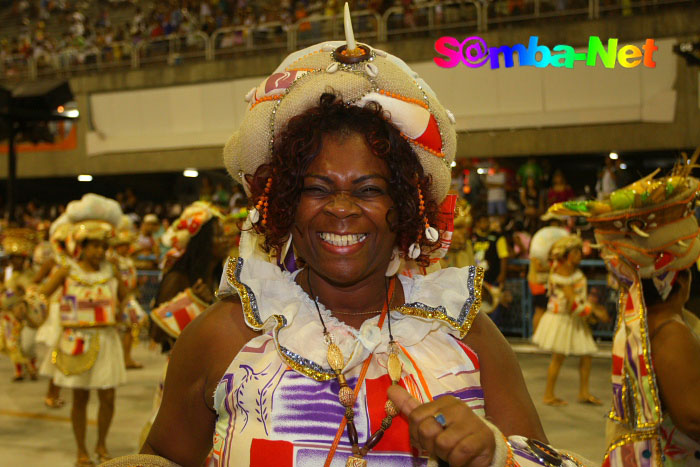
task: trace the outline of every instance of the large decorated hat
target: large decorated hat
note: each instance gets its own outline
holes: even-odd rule
[[[6,255],[31,256],[35,248],[37,239],[36,232],[33,230],[25,228],[8,228],[3,231],[2,246]]]
[[[572,201],[556,204],[548,211],[557,214],[584,216],[594,226],[597,244],[602,247],[604,259],[608,259],[608,266],[615,270],[621,259],[630,264],[641,278],[655,278],[660,293],[665,297],[670,290],[669,281],[660,279],[676,275],[671,273],[686,269],[695,263],[700,255],[700,243],[698,222],[694,210],[700,191],[700,182],[689,174],[700,153],[700,147],[692,157],[676,165],[672,172],[665,177],[655,178],[659,170],[630,185],[612,192],[607,199],[600,201]]]
[[[165,271],[169,269],[184,253],[191,239],[197,235],[205,224],[215,217],[220,218],[224,217],[220,209],[210,203],[201,201],[197,201],[185,208],[179,218],[173,222],[166,232],[162,235],[161,242],[169,249],[164,258],[161,264],[161,268]]]
[[[321,95],[331,90],[348,105],[363,106],[371,102],[378,103],[390,116],[390,122],[398,129],[414,150],[424,170],[432,179],[432,195],[438,203],[445,198],[451,183],[450,165],[456,155],[456,135],[453,115],[444,108],[428,85],[400,59],[381,50],[355,42],[349,12],[346,3],[345,20],[346,41],[335,41],[320,43],[289,55],[270,76],[248,92],[245,98],[248,104],[242,124],[229,140],[224,150],[224,162],[231,176],[246,187],[245,175],[254,173],[260,165],[270,162],[275,141],[290,119],[319,104]]]
[[[114,235],[114,230],[119,223],[122,216],[122,211],[118,202],[114,200],[92,193],[88,193],[79,200],[70,202],[67,207],[65,214],[68,220],[73,226],[71,234],[72,239],[76,242],[80,242],[86,240],[108,240]]]

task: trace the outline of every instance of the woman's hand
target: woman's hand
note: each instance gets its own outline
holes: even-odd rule
[[[453,467],[469,466],[474,467],[486,467],[491,464],[495,449],[494,433],[463,401],[451,396],[446,396],[432,402],[421,404],[400,386],[394,385],[388,389],[388,395],[408,421],[412,445],[448,462]],[[439,413],[447,420],[445,429],[434,417]]]
[[[210,304],[214,302],[214,297],[211,291],[208,286],[204,282],[200,277],[192,287],[192,291],[197,297],[206,302]]]

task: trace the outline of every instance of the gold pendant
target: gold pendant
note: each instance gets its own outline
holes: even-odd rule
[[[332,369],[336,372],[342,371],[344,364],[344,358],[342,352],[336,344],[332,343],[328,346],[327,355],[327,360]]]
[[[366,460],[360,457],[354,456],[354,455],[349,457],[346,463],[346,467],[367,467],[368,464]]]
[[[387,367],[390,378],[395,385],[401,379],[402,369],[402,364],[396,353],[391,353],[388,358]]]

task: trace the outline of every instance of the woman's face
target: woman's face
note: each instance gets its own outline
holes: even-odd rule
[[[89,240],[84,243],[82,254],[81,257],[85,261],[94,267],[98,268],[100,264],[105,257],[107,247],[106,242],[97,240]]]
[[[387,216],[394,203],[389,194],[390,173],[387,164],[373,154],[367,145],[363,136],[352,132],[348,137],[324,136],[321,152],[310,165],[304,179],[304,184],[292,230],[294,246],[299,254],[309,265],[312,270],[330,282],[340,285],[351,285],[379,271],[385,272],[396,241],[396,234],[391,231]]]

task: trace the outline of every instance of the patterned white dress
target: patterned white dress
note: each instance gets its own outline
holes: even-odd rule
[[[576,270],[571,276],[564,276],[554,273],[550,274],[549,283],[549,299],[547,307],[532,338],[533,342],[543,349],[556,353],[566,355],[591,355],[598,351],[591,330],[584,318],[592,312],[592,306],[587,300],[587,279],[580,270]],[[564,292],[566,286],[573,287],[575,300],[570,301]]]
[[[327,364],[323,331],[313,302],[294,281],[294,276],[281,271],[274,265],[257,260],[229,259],[218,295],[235,294],[240,296],[248,326],[266,331],[248,343],[231,362],[216,391],[215,406],[218,414],[214,442],[214,458],[219,466],[322,466],[344,414],[344,409],[338,401],[338,384]],[[473,350],[461,342],[478,312],[481,271],[474,267],[452,268],[416,278],[400,277],[407,304],[391,312],[392,332],[401,349],[400,356],[404,368],[401,382],[419,401],[426,402],[449,394],[462,399],[478,414],[484,415],[483,391],[480,384],[479,359]],[[363,361],[374,352],[366,377],[355,406],[355,421],[361,446],[381,424],[390,380],[386,371],[388,335],[387,325],[381,330],[377,327],[378,317],[367,320],[358,331],[333,318],[328,310],[321,308],[327,326],[348,362],[344,372],[351,387],[355,386]],[[434,461],[411,450],[406,420],[398,416],[380,442],[366,457],[370,465],[394,466],[403,465],[434,465]],[[351,451],[347,434],[343,434],[332,465],[343,466]]]

